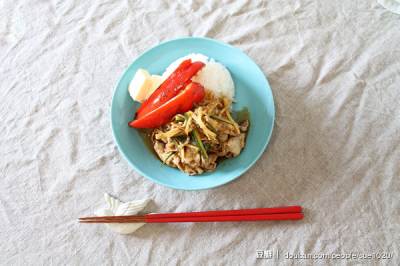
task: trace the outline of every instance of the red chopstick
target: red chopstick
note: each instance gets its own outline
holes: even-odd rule
[[[255,215],[249,215],[227,216],[219,216],[197,217],[188,217],[166,218],[155,218],[149,219],[143,218],[131,219],[133,218],[123,219],[101,219],[101,217],[97,217],[100,219],[86,220],[82,220],[78,222],[83,223],[170,223],[193,222],[229,222],[252,221],[257,221],[280,220],[300,220],[304,217],[302,213],[289,213],[285,214],[277,214]]]
[[[201,212],[168,213],[162,214],[144,214],[125,216],[86,217],[79,219],[81,223],[157,223],[180,222],[218,222],[241,221],[281,220],[296,220],[304,218],[300,206],[290,206],[288,207],[267,208],[232,210]]]
[[[290,206],[286,207],[266,208],[249,209],[233,210],[212,211],[200,212],[190,212],[176,213],[154,214],[147,214],[146,217],[147,219],[160,218],[167,218],[190,217],[198,217],[221,216],[227,216],[250,215],[274,214],[293,213],[298,213],[302,211],[301,206]]]

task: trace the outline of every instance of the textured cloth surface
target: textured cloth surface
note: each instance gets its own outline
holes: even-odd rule
[[[400,156],[400,16],[386,10],[376,1],[152,1],[30,1],[0,1],[0,59],[1,131],[0,242],[0,264],[9,265],[244,265],[272,263],[286,265],[327,264],[399,264]],[[276,112],[274,130],[267,148],[255,165],[239,178],[221,187],[202,191],[179,191],[163,187],[148,180],[131,168],[118,151],[110,126],[110,104],[115,86],[125,69],[144,51],[165,41],[190,36],[213,38],[231,44],[246,53],[256,62],[268,79],[274,96]],[[300,221],[146,225],[132,235],[118,235],[103,225],[83,225],[76,222],[77,217],[88,216],[107,205],[102,195],[107,192],[123,201],[148,198],[153,199],[144,212],[173,212],[303,205],[305,218]],[[332,254],[394,252],[392,260],[364,259],[338,260],[285,259],[287,254]],[[273,259],[257,259],[257,250],[269,252],[273,252]]]

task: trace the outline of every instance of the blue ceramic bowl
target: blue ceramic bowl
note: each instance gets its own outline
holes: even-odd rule
[[[137,172],[156,183],[171,188],[183,190],[197,190],[213,188],[229,182],[240,176],[254,164],[264,151],[272,133],[274,121],[274,104],[271,89],[263,73],[255,63],[245,54],[239,50],[225,43],[211,39],[193,37],[172,40],[158,45],[142,54],[129,66],[120,79],[116,87],[112,101],[111,110],[111,124],[114,137],[119,149],[126,160]],[[178,169],[167,166],[161,167],[161,162],[146,145],[140,136],[137,130],[128,126],[140,104],[133,101],[129,95],[128,87],[132,78],[139,68],[145,69],[151,74],[161,75],[169,65],[177,59],[191,53],[200,53],[214,59],[227,67],[231,74],[235,85],[237,103],[233,104],[233,111],[237,111],[247,107],[250,114],[250,128],[245,146],[242,152],[238,157],[225,160],[211,173],[206,173],[196,176],[189,176]]]

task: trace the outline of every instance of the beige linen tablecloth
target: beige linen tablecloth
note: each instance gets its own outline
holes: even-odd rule
[[[400,16],[390,12],[374,1],[118,1],[97,1],[0,1],[0,74],[1,116],[0,265],[260,265],[271,263],[286,265],[327,264],[380,264],[399,265],[400,113]],[[180,191],[164,187],[147,180],[129,166],[117,149],[110,126],[110,105],[115,86],[125,69],[144,51],[165,41],[189,36],[208,37],[231,44],[250,56],[259,66],[269,81],[275,100],[276,118],[271,140],[259,160],[241,177],[221,187],[202,191]],[[102,225],[83,225],[76,222],[77,217],[93,215],[94,211],[107,206],[102,195],[106,192],[124,201],[148,198],[153,199],[144,212],[174,212],[300,205],[305,209],[302,221],[175,224],[147,225],[132,235],[119,235]],[[378,259],[377,253],[393,255],[392,259]],[[332,258],[346,256],[351,253],[351,259]],[[317,259],[303,258],[308,254],[314,255]],[[321,254],[331,254],[331,258],[321,258]]]

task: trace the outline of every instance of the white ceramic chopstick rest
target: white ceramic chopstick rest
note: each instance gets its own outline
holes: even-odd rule
[[[150,199],[140,200],[133,201],[124,203],[106,193],[104,194],[105,198],[108,204],[108,208],[99,210],[94,213],[95,215],[99,216],[113,216],[132,215],[136,215],[146,207],[151,200]],[[146,223],[124,223],[126,224],[118,223],[107,223],[106,225],[112,230],[120,234],[130,234],[142,227]]]

